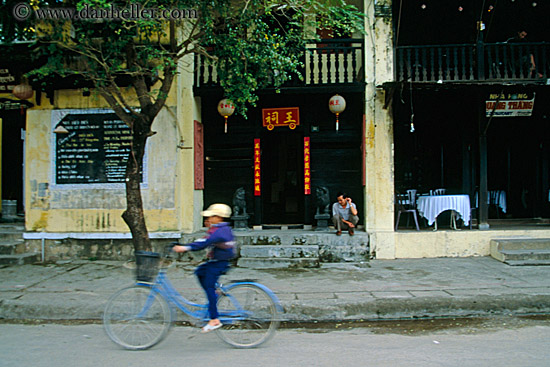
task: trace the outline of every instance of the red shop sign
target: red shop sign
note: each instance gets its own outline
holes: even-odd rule
[[[287,126],[291,129],[295,129],[300,124],[299,113],[299,107],[290,107],[288,108],[272,108],[262,109],[263,126],[269,130],[273,130],[276,126]]]

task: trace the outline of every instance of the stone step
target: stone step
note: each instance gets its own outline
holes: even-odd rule
[[[354,236],[351,236],[346,232],[340,236],[336,236],[334,232],[296,231],[282,231],[272,230],[270,231],[259,231],[235,232],[235,239],[241,245],[269,246],[280,245],[284,246],[301,245],[316,245],[349,246],[368,245],[369,241],[367,232],[356,231]]]
[[[509,261],[522,260],[520,261],[529,260],[550,260],[550,249],[524,249],[520,250],[503,250],[499,252],[504,256],[505,261]]]
[[[265,224],[265,225],[258,226],[263,230],[271,230],[276,229],[280,230],[299,229],[304,229],[304,224]],[[311,230],[311,225],[307,227]]]
[[[281,269],[304,268],[315,268],[319,267],[319,258],[250,258],[240,257],[237,263],[238,268],[239,267],[255,269]]]
[[[267,245],[261,246],[246,245],[240,247],[240,256],[247,258],[319,258],[319,246],[315,245],[306,245],[284,246],[271,246]]]
[[[4,228],[0,229],[0,239],[5,240],[16,240],[23,239],[23,230],[13,229]]]
[[[25,229],[24,220],[23,220],[19,222],[4,223],[0,223],[0,232],[2,232],[4,230],[11,230],[24,231]]]
[[[39,253],[24,253],[26,254],[6,255],[0,255],[0,265],[20,265],[36,263],[40,261],[41,257]]]
[[[24,252],[25,250],[25,242],[22,238],[18,240],[0,240],[0,255],[4,255],[19,254]]]
[[[370,260],[369,234],[358,229],[352,237],[346,232],[337,237],[334,231],[326,232],[321,232],[301,230],[248,230],[246,231],[235,231],[235,240],[240,251],[240,257],[247,258],[263,257],[268,258],[273,257],[270,252],[278,257],[296,258],[301,255],[300,250],[306,256],[311,257],[309,247],[307,251],[296,249],[302,246],[318,246],[318,253],[312,257],[318,257],[320,262],[361,262]],[[204,232],[199,233],[183,234],[180,243],[190,243],[204,236]],[[246,246],[263,248],[267,249],[250,249]],[[289,249],[281,250],[281,247],[294,247]],[[280,249],[273,251],[273,246]]]
[[[550,249],[550,239],[544,238],[537,239],[535,238],[518,238],[516,239],[506,239],[492,240],[490,244],[495,244],[499,250],[510,250],[533,249]]]
[[[530,260],[506,260],[503,262],[511,266],[550,266],[550,260],[532,260],[528,259]]]
[[[490,253],[492,257],[507,264],[516,266],[521,265],[547,265],[546,262],[550,260],[550,239],[544,238],[513,238],[511,239],[493,239],[490,243]]]

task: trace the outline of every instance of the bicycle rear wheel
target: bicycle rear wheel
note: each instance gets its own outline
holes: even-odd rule
[[[114,294],[109,300],[105,309],[103,321],[105,330],[110,339],[117,344],[127,349],[136,350],[149,348],[160,342],[167,334],[171,326],[171,310],[166,300],[157,293],[153,291],[151,287],[141,286],[133,286],[123,289]]]
[[[269,294],[262,289],[252,284],[237,284],[229,290],[218,299],[218,310],[222,319],[224,319],[224,324],[222,328],[216,330],[218,336],[225,342],[237,348],[250,348],[255,347],[269,340],[274,334],[279,325],[278,314],[276,304]]]

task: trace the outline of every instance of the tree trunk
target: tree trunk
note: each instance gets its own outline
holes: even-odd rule
[[[150,135],[150,123],[141,116],[134,120],[132,132],[132,141],[131,150],[127,164],[125,178],[127,207],[122,216],[123,219],[129,227],[132,234],[133,242],[135,251],[151,251],[152,249],[144,216],[143,204],[140,187],[142,176],[143,161],[146,143],[147,139]]]

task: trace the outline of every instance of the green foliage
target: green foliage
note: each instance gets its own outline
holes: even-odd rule
[[[18,21],[12,14],[12,8],[20,2],[16,0],[0,0],[0,44],[7,42],[20,41],[25,41],[33,38],[34,34],[27,26],[27,23]]]
[[[18,23],[17,28],[1,27],[4,39],[17,39],[17,34],[28,37],[29,31],[36,32],[38,49],[35,56],[44,62],[42,67],[31,72],[31,77],[51,84],[52,77],[76,75],[88,81],[87,86],[98,91],[112,106],[122,108],[117,113],[126,113],[126,122],[135,112],[130,107],[140,105],[141,113],[156,114],[165,100],[170,86],[174,78],[166,76],[176,74],[178,60],[188,54],[200,54],[217,68],[218,76],[226,96],[236,104],[238,113],[246,115],[246,105],[256,103],[258,90],[267,87],[278,88],[293,78],[300,78],[301,58],[304,47],[304,40],[316,38],[316,28],[330,28],[337,33],[347,34],[362,30],[363,14],[341,0],[248,0],[172,1],[150,0],[142,2],[140,9],[174,10],[192,10],[197,12],[198,18],[174,19],[160,19],[150,16],[137,19],[99,19],[100,9],[107,11],[115,7],[120,11],[138,3],[130,1],[87,0],[44,1],[32,0],[34,11],[50,11],[54,8],[75,9],[80,18],[69,21],[61,19],[38,20],[33,14],[27,21]],[[136,93],[134,100],[125,100],[121,92],[126,86],[133,86]],[[19,1],[6,1],[3,5],[9,11],[9,6]],[[160,82],[151,89],[156,80]]]

